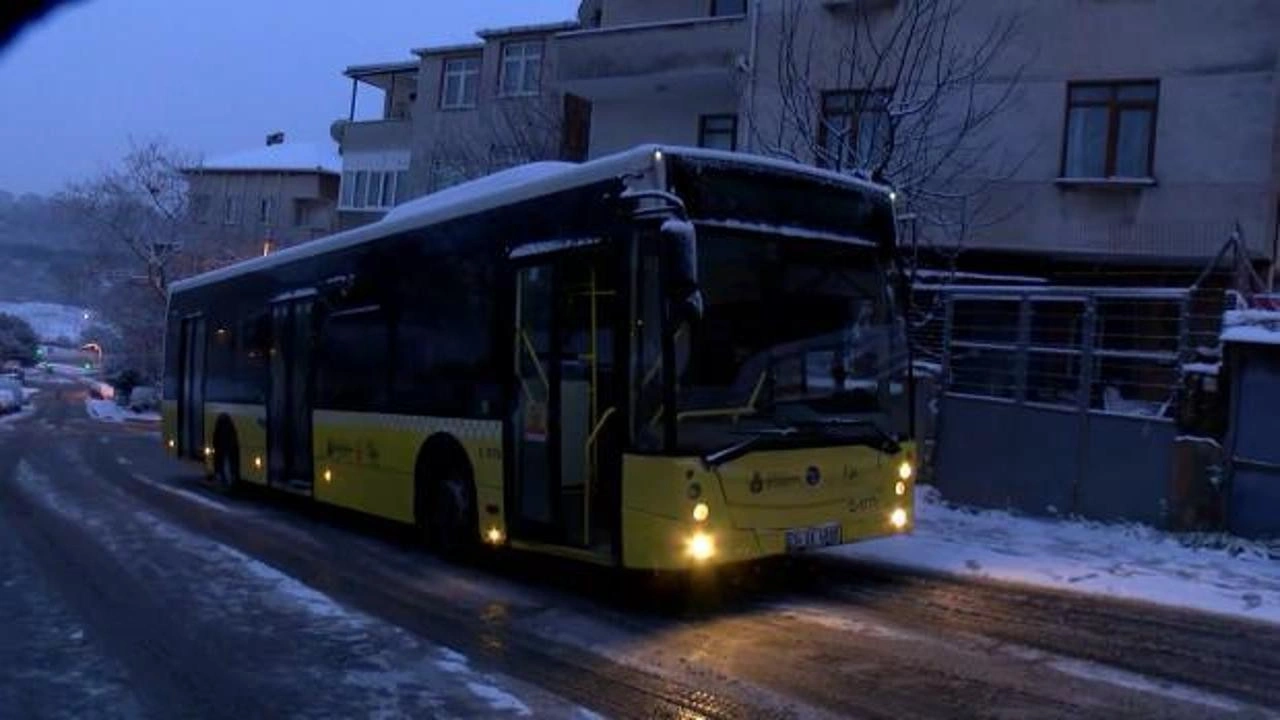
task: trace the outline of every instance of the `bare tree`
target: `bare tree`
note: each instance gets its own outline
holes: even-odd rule
[[[172,273],[182,255],[197,250],[191,243],[194,237],[186,180],[181,169],[191,164],[187,158],[160,140],[133,146],[120,164],[87,181],[70,185],[61,197],[63,204],[97,241],[105,259],[120,260],[127,258],[160,300],[165,298]]]
[[[182,169],[192,164],[185,155],[159,140],[134,145],[119,164],[86,181],[70,185],[60,196],[60,203],[97,247],[92,266],[85,269],[85,286],[92,289],[90,301],[99,316],[118,331],[116,344],[104,338],[104,356],[115,368],[133,368],[151,377],[158,376],[164,328],[164,314],[169,284],[175,279],[208,268],[210,243],[201,241],[191,217],[187,185]]]
[[[917,220],[920,239],[955,253],[973,228],[999,220],[989,204],[991,184],[1009,177],[1030,151],[1009,150],[991,129],[992,120],[1008,107],[1027,61],[1012,56],[1011,45],[1021,26],[1018,15],[995,15],[989,3],[960,0],[901,0],[897,2],[854,2],[828,8],[803,0],[783,0],[764,37],[776,37],[775,66],[758,68],[761,74],[777,74],[760,84],[778,95],[760,111],[753,94],[748,115],[752,142],[758,152],[804,162],[815,162],[841,172],[860,173],[893,186],[899,197],[899,207]]]

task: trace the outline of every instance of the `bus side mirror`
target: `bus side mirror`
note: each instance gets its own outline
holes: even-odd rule
[[[667,260],[667,285],[668,301],[676,318],[693,324],[703,319],[704,303],[698,280],[698,263],[696,231],[691,222],[673,218],[665,221],[660,229],[662,251]]]

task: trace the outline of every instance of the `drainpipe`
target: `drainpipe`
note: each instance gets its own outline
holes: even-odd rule
[[[750,31],[748,64],[747,116],[748,136],[746,140],[745,147],[748,152],[755,152],[756,120],[756,105],[757,73],[759,31],[762,0],[752,0],[749,21]]]

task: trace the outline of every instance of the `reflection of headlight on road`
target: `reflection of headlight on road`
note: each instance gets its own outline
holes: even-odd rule
[[[697,561],[704,561],[709,559],[716,553],[714,537],[707,533],[699,531],[692,534],[686,542],[686,552],[693,559]]]
[[[908,515],[905,509],[901,508],[895,508],[890,515],[889,521],[895,529],[902,529],[907,525],[908,519]]]

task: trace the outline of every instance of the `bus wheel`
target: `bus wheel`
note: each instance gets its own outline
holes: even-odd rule
[[[224,429],[219,434],[214,446],[214,467],[213,474],[215,483],[222,492],[230,494],[238,488],[240,481],[238,447],[232,432]]]
[[[473,549],[477,541],[475,493],[470,479],[464,468],[455,463],[450,463],[441,473],[432,484],[433,491],[430,504],[428,526],[429,538],[433,546],[446,556],[461,556]]]

